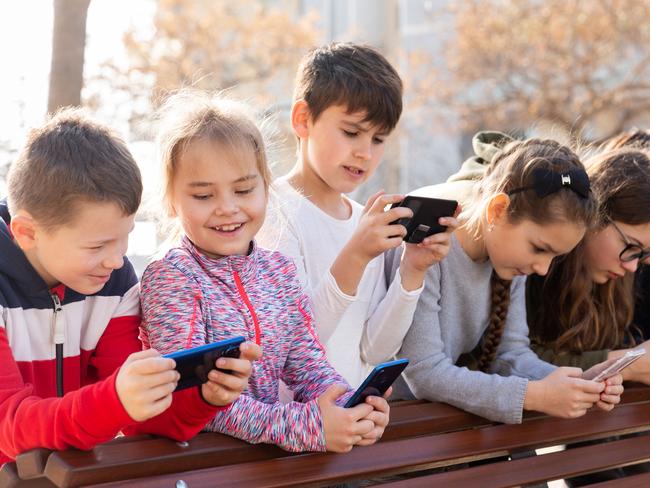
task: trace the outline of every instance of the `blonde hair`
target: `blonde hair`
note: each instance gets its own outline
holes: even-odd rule
[[[161,106],[158,112],[158,122],[159,126],[157,142],[162,169],[161,180],[164,212],[168,218],[172,213],[171,204],[173,181],[180,157],[192,141],[206,140],[218,143],[227,151],[234,155],[254,154],[257,168],[261,176],[267,193],[272,179],[262,134],[256,123],[256,118],[247,104],[227,98],[221,94],[213,95],[197,90],[186,89],[169,96]]]

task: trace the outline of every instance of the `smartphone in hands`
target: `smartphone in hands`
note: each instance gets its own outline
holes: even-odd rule
[[[391,208],[398,207],[407,207],[411,209],[413,213],[413,217],[409,218],[402,218],[390,223],[404,225],[408,231],[403,240],[410,243],[420,243],[427,237],[436,233],[444,232],[447,226],[442,226],[438,222],[441,217],[449,217],[455,214],[459,202],[451,200],[408,195],[400,202],[392,205]]]
[[[175,359],[176,365],[175,369],[180,373],[181,377],[174,391],[177,391],[195,386],[199,386],[208,381],[208,373],[213,369],[217,369],[214,362],[221,357],[231,357],[238,358],[240,354],[239,346],[247,339],[241,336],[237,336],[232,338],[165,355],[162,357]]]
[[[375,367],[364,381],[349,399],[343,407],[347,408],[353,407],[365,401],[366,396],[382,396],[405,369],[409,362],[408,358],[381,363]]]
[[[643,356],[646,352],[644,348],[636,348],[628,351],[622,356],[613,361],[613,362],[600,372],[595,371],[589,375],[583,375],[584,380],[585,379],[596,381],[603,381],[610,377],[619,373],[635,361]]]

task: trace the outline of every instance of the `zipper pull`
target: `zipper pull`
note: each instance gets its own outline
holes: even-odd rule
[[[57,294],[53,293],[51,296],[54,305],[53,324],[53,338],[55,344],[64,344],[65,340],[65,326],[64,319],[62,311],[62,305],[60,300]]]

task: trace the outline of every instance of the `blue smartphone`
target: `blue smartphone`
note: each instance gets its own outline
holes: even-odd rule
[[[366,397],[371,396],[382,396],[405,369],[410,362],[407,358],[385,362],[378,365],[372,370],[368,376],[346,403],[343,407],[348,408],[353,407],[365,401]]]
[[[176,365],[175,369],[179,372],[181,377],[174,391],[177,391],[195,386],[198,386],[208,381],[208,373],[213,369],[217,369],[214,362],[221,357],[231,357],[238,358],[240,354],[239,346],[247,339],[241,336],[236,337],[180,351],[165,355],[162,357],[175,359]]]

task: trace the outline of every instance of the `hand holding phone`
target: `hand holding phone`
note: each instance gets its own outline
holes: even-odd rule
[[[619,373],[635,361],[641,358],[646,352],[644,348],[636,348],[628,351],[622,356],[613,361],[603,369],[599,371],[599,368],[591,368],[583,374],[583,378],[586,379],[596,381],[603,381],[612,376]]]
[[[365,401],[366,397],[371,396],[382,396],[405,369],[409,363],[409,359],[400,359],[379,364],[372,370],[368,376],[355,392],[348,400],[344,406],[346,408],[353,407]]]
[[[411,209],[413,213],[413,217],[400,219],[391,223],[403,225],[408,230],[403,240],[407,242],[416,244],[422,242],[427,236],[446,231],[446,226],[440,225],[438,221],[442,217],[453,217],[459,202],[451,200],[408,195],[400,203],[393,204],[391,208],[398,207],[407,207]]]
[[[239,347],[246,339],[241,336],[185,350],[178,351],[164,356],[164,357],[173,359],[176,363],[175,369],[181,374],[175,391],[200,385],[208,381],[208,374],[211,370],[216,369],[215,363],[218,358],[223,357],[231,357],[238,358],[240,355]]]

